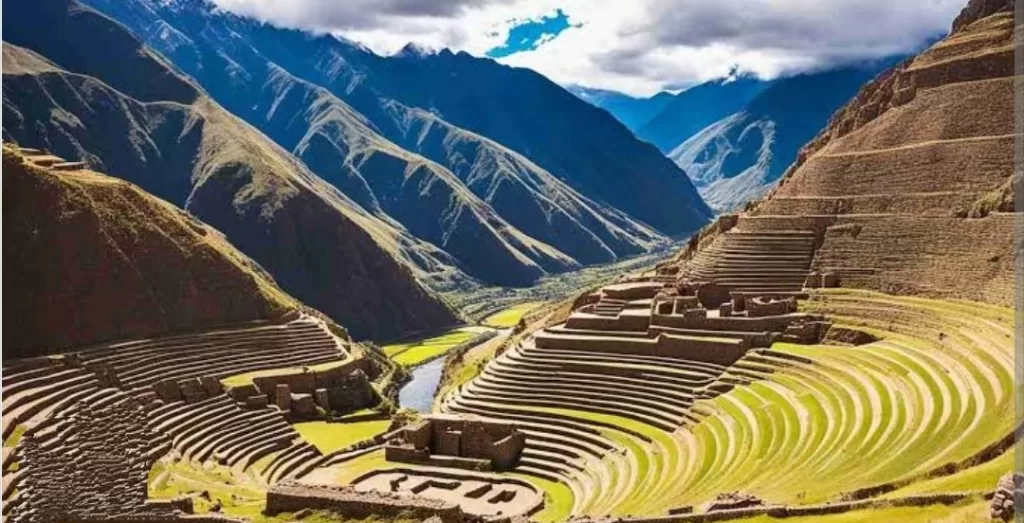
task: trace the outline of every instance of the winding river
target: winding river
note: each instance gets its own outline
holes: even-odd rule
[[[417,367],[411,371],[412,379],[399,390],[399,403],[401,407],[413,409],[419,412],[426,413],[431,411],[435,393],[443,372],[446,359],[442,357],[433,360]]]

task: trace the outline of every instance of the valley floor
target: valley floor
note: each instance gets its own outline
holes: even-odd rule
[[[478,321],[503,310],[531,303],[558,301],[579,294],[584,290],[612,280],[621,275],[645,269],[673,256],[679,249],[681,244],[667,244],[656,251],[610,264],[588,267],[575,271],[548,276],[541,279],[533,286],[522,288],[480,286],[472,289],[443,292],[443,297],[466,317],[472,321]]]

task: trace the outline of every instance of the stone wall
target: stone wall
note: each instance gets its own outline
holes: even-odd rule
[[[380,400],[371,384],[367,373],[373,370],[370,358],[360,358],[331,369],[320,371],[305,371],[282,375],[255,377],[252,384],[232,388],[227,392],[237,401],[249,404],[250,398],[258,397],[250,402],[254,405],[262,405],[264,401],[260,396],[266,396],[266,403],[276,405],[283,410],[290,410],[293,405],[301,406],[304,411],[294,413],[300,418],[308,418],[315,415],[315,407],[319,407],[328,412],[345,413],[373,406]],[[278,397],[287,391],[288,398]]]
[[[265,513],[269,515],[297,512],[304,509],[327,510],[351,519],[366,519],[372,517],[424,520],[435,517],[446,523],[469,523],[483,520],[464,513],[457,504],[434,499],[375,492],[359,492],[350,486],[320,486],[302,485],[288,482],[277,485],[268,490]]]
[[[439,465],[474,470],[490,470],[505,471],[515,467],[525,446],[525,435],[520,432],[513,423],[481,420],[476,418],[450,415],[436,415],[428,417],[397,432],[385,447],[385,456],[388,461]]]
[[[652,339],[648,338],[604,337],[598,336],[584,337],[568,335],[553,336],[544,332],[538,332],[534,338],[537,347],[563,350],[583,349],[601,352],[633,354],[670,357],[723,364],[728,365],[741,358],[749,347],[747,340],[736,339],[695,337],[667,334],[661,334]],[[669,316],[665,318],[677,319],[686,321],[690,319],[682,316]],[[707,321],[707,318],[695,318],[694,320]]]
[[[147,455],[155,435],[149,431],[143,407],[133,399],[127,399],[98,409],[83,403],[74,406],[56,422],[62,437],[40,442],[35,435],[27,435],[20,444],[23,469],[18,503],[12,510],[10,521],[21,523],[52,523],[72,521],[173,521],[181,515],[174,504],[147,502],[147,481],[152,459]]]

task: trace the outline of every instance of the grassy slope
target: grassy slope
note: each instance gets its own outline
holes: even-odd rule
[[[759,495],[774,503],[814,503],[837,499],[842,492],[896,480],[913,480],[945,463],[961,461],[1010,432],[1012,421],[1012,310],[982,304],[900,297],[861,291],[835,290],[805,304],[805,308],[830,314],[838,322],[870,332],[883,339],[860,347],[776,345],[773,350],[811,358],[815,363],[771,366],[774,372],[717,398],[698,402],[698,408],[708,414],[697,426],[670,434],[634,421],[577,410],[524,408],[622,428],[601,431],[626,452],[621,456],[608,456],[602,465],[615,483],[578,502],[578,510],[587,514],[660,515],[670,508],[701,504],[721,492],[739,490]],[[1000,473],[1010,468],[1008,456],[946,478],[919,482],[894,494],[991,489]],[[945,517],[959,512],[937,507],[915,512]],[[854,522],[889,516],[889,512],[871,512]],[[639,440],[629,432],[641,433],[651,441]],[[908,512],[902,509],[891,512],[895,516]]]
[[[293,425],[303,439],[317,447],[322,453],[327,454],[337,450],[346,448],[356,443],[370,439],[385,432],[391,423],[389,420],[379,420],[350,423],[331,423],[320,421],[297,423]]]
[[[469,340],[482,331],[476,327],[464,327],[449,331],[441,335],[419,340],[390,344],[383,347],[384,352],[396,362],[401,365],[408,367],[413,367],[443,355],[459,344]]]
[[[542,301],[532,301],[514,305],[487,317],[481,322],[484,325],[497,328],[507,328],[515,326],[526,314],[538,308],[546,303]]]

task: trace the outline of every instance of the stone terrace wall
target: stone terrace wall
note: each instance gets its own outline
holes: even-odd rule
[[[641,338],[607,337],[594,336],[584,337],[569,335],[554,336],[541,332],[534,337],[538,348],[561,349],[565,350],[584,349],[601,352],[634,354],[671,357],[729,365],[741,358],[750,346],[745,340],[719,338],[708,338],[662,334],[653,339]]]
[[[982,219],[968,219],[903,216],[840,218],[827,231],[813,264],[813,270],[839,273],[842,286],[877,290],[901,294],[920,294],[937,297],[966,299],[1012,306],[1014,299],[1014,215],[996,214]]]
[[[373,492],[357,492],[353,486],[314,486],[291,483],[283,483],[275,486],[268,491],[265,512],[269,515],[290,512],[296,512],[303,509],[327,510],[351,519],[363,519],[371,517],[395,518],[399,517],[424,520],[436,516],[446,523],[465,523],[481,521],[479,518],[465,514],[457,504],[434,499]]]
[[[172,521],[181,515],[173,510],[173,504],[147,504],[147,480],[151,462],[147,454],[153,436],[147,428],[145,411],[135,400],[127,400],[97,409],[82,402],[58,422],[62,436],[41,443],[33,436],[26,436],[21,443],[25,473],[22,479],[18,505],[13,510],[10,520],[18,523],[121,520],[158,521]]]

